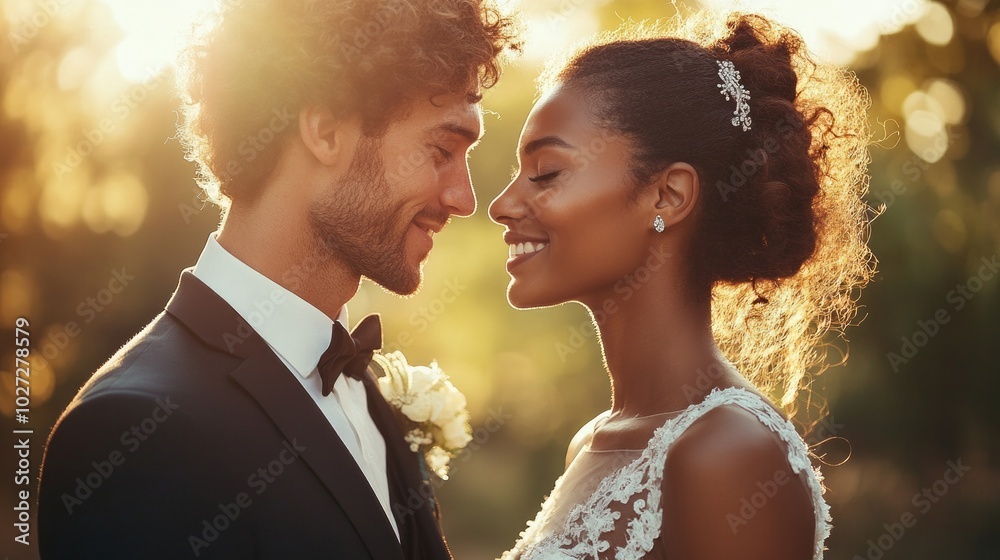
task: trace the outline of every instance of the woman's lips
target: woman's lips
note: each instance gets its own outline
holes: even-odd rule
[[[522,243],[511,243],[509,246],[509,258],[506,264],[508,272],[541,253],[548,248],[548,243],[527,241]]]

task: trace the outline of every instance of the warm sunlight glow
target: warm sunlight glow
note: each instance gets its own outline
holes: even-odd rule
[[[838,64],[848,64],[860,53],[875,47],[880,36],[895,33],[922,18],[927,9],[928,2],[924,0],[842,0],[838,2],[803,2],[795,0],[704,0],[703,4],[711,9],[758,11],[797,30],[804,38],[812,51],[827,61]]]
[[[599,31],[600,26],[594,4],[603,4],[607,2],[589,2],[582,0],[537,0],[533,1],[515,0],[501,0],[500,5],[502,10],[509,12],[519,10],[525,26],[525,58],[534,63],[540,63],[552,55],[572,46],[580,40]]]
[[[952,36],[952,21],[941,5],[927,0],[844,0],[840,2],[809,3],[792,0],[704,0],[703,4],[709,9],[757,11],[767,14],[799,31],[817,55],[830,62],[848,65],[858,53],[873,49],[881,35],[896,33],[909,24],[918,23],[918,30],[925,39],[936,44],[946,43]],[[125,34],[115,51],[119,70],[128,81],[136,82],[163,69],[172,62],[181,36],[188,31],[197,14],[213,6],[213,0],[102,0],[110,9]],[[553,52],[571,45],[579,38],[596,31],[599,24],[589,2],[574,0],[527,2],[523,0],[500,0],[502,11],[523,10],[526,27],[526,57],[533,60],[541,60]],[[665,8],[663,16],[669,16],[669,10]]]
[[[803,2],[796,0],[703,0],[702,4],[706,9],[751,11],[762,13],[799,31],[813,51],[824,60],[838,64],[850,64],[859,53],[875,48],[880,36],[899,32],[905,27],[919,21],[924,29],[921,34],[938,44],[951,38],[951,21],[927,0],[843,0],[839,2]],[[590,2],[582,0],[503,0],[505,10],[522,9],[526,26],[526,57],[532,60],[542,60],[552,53],[573,45],[579,38],[596,31],[599,26]],[[669,6],[665,6],[661,17],[668,17],[674,12]],[[622,12],[621,17],[627,19],[630,14]]]
[[[213,5],[212,0],[147,0],[140,2],[133,0],[102,0],[111,10],[116,21],[125,35],[115,49],[118,66],[123,77],[132,83],[141,81],[152,74],[156,74],[172,63],[183,36],[188,31],[197,14]]]

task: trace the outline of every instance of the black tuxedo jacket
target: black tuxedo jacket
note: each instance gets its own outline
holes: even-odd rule
[[[386,441],[392,506],[401,536],[399,541],[362,471],[318,407],[283,363],[231,306],[186,270],[165,310],[93,375],[59,419],[49,437],[40,477],[38,526],[41,558],[160,559],[201,558],[279,559],[449,559],[430,485],[420,478],[417,455],[409,451],[395,422],[384,420],[393,414],[382,397],[369,390],[369,408]]]

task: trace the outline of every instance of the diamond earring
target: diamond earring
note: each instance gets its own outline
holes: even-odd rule
[[[663,233],[666,227],[665,223],[663,219],[660,215],[657,215],[654,220],[653,224],[654,230],[658,233]]]

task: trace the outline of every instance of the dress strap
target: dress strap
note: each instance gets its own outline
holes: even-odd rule
[[[697,420],[713,409],[726,405],[736,405],[751,413],[764,425],[774,432],[786,445],[788,461],[793,472],[797,474],[805,472],[812,498],[816,523],[815,535],[814,559],[822,559],[824,542],[829,535],[831,527],[831,519],[828,505],[823,498],[822,473],[812,466],[807,446],[792,424],[778,413],[773,407],[757,394],[742,388],[731,387],[723,389],[714,388],[702,402],[692,406],[673,422],[667,422],[654,436],[650,446],[658,455],[653,464],[664,464],[669,447],[681,434]]]
[[[656,430],[639,457],[601,479],[593,493],[585,501],[574,504],[558,527],[545,528],[554,506],[555,492],[548,497],[534,521],[529,524],[515,548],[503,557],[524,560],[567,560],[583,558],[605,558],[611,555],[617,560],[641,560],[649,555],[661,533],[663,514],[661,502],[661,490],[666,457],[670,447],[686,429],[708,412],[720,406],[732,404],[751,412],[762,423],[777,434],[787,447],[789,464],[795,473],[805,473],[812,494],[816,523],[813,560],[822,560],[824,542],[830,531],[829,509],[822,497],[821,474],[811,464],[807,447],[790,422],[781,416],[765,399],[750,391],[735,387],[713,390],[703,401],[668,419]],[[563,481],[565,474],[556,483],[557,491]],[[609,538],[616,532],[625,539]]]

